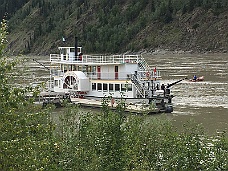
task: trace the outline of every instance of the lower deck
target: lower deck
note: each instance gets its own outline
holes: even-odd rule
[[[127,112],[138,114],[146,114],[157,113],[161,112],[160,109],[156,108],[157,107],[152,107],[147,103],[145,103],[145,100],[140,102],[139,101],[135,102],[133,102],[129,103],[128,101],[124,100],[125,107],[124,111]],[[103,105],[102,99],[87,99],[75,98],[71,98],[72,103],[75,104],[79,105],[82,107],[99,108],[101,108]],[[112,97],[107,103],[107,104],[110,108],[111,109],[116,110],[116,108],[120,102],[122,100],[118,99],[113,99]]]
[[[126,112],[143,114],[158,113],[165,112],[170,114],[173,110],[171,102],[169,102],[167,97],[157,96],[150,99],[146,98],[128,98],[124,97],[118,98],[114,98],[110,96],[108,98],[107,96],[102,98],[96,97],[86,97],[82,95],[77,97],[73,96],[73,94],[64,93],[48,92],[41,92],[37,101],[37,103],[43,103],[43,106],[46,106],[48,104],[53,104],[57,106],[57,107],[61,107],[66,102],[70,102],[73,104],[79,105],[83,107],[99,108],[103,108],[102,107],[104,103],[112,109],[116,109],[119,103],[120,104],[124,104],[124,111]]]

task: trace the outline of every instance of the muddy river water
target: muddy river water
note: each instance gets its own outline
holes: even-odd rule
[[[212,134],[216,133],[218,131],[228,130],[228,54],[202,54],[198,55],[188,54],[166,54],[164,55],[143,55],[146,60],[152,68],[155,66],[161,71],[162,78],[161,83],[168,84],[186,77],[191,78],[196,74],[198,76],[204,76],[205,80],[201,82],[190,82],[185,80],[171,87],[171,91],[175,97],[173,98],[174,112],[170,114],[163,114],[173,122],[175,126],[180,127],[185,123],[191,119],[200,124],[205,128],[205,132]],[[30,77],[36,80],[40,78],[44,80],[49,80],[48,72],[44,68],[33,61],[28,65],[30,65],[32,73]],[[37,57],[36,59],[41,62],[49,60],[49,56],[45,57]],[[155,115],[151,115],[150,117],[155,117]]]
[[[144,56],[148,62],[152,67],[157,66],[157,69],[161,71],[162,78],[161,82],[166,84],[174,82],[182,78],[188,77],[189,79],[193,77],[193,75],[204,76],[205,80],[201,82],[190,82],[187,80],[185,80],[173,86],[172,86],[171,90],[175,97],[173,98],[174,112],[171,114],[167,114],[167,117],[171,119],[177,127],[181,125],[191,119],[198,123],[202,123],[202,125],[205,129],[206,132],[213,134],[217,131],[228,130],[228,54],[210,54],[192,55],[167,54],[163,55],[150,55]]]

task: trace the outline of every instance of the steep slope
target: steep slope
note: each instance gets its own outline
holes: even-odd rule
[[[186,3],[182,3],[178,0],[164,0],[160,2],[145,0],[113,0],[107,1],[99,0],[95,1],[81,0],[63,0],[65,1],[55,0],[51,1],[45,0],[30,0],[11,17],[9,21],[9,43],[8,50],[13,54],[23,53],[46,54],[57,51],[57,47],[61,45],[74,45],[74,36],[79,36],[79,45],[82,45],[87,52],[92,53],[113,53],[131,51],[139,51],[143,49],[147,51],[152,51],[157,48],[168,49],[173,51],[178,50],[191,51],[195,52],[214,51],[226,52],[228,49],[228,34],[226,31],[228,28],[227,16],[228,18],[228,10],[224,7],[224,3],[222,7],[205,6],[205,4],[197,4],[189,5],[190,0]],[[66,43],[62,42],[62,37],[66,38]]]

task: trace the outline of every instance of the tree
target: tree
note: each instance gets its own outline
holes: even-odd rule
[[[54,162],[55,148],[53,136],[53,126],[50,119],[50,110],[41,110],[40,107],[34,105],[32,99],[26,99],[26,93],[31,92],[29,93],[38,94],[35,90],[30,87],[22,88],[13,86],[8,78],[12,75],[13,67],[14,69],[18,60],[13,60],[6,57],[5,46],[6,45],[7,25],[5,20],[1,23],[0,36],[0,100],[0,133],[0,170],[42,170],[42,168],[46,170],[55,170],[57,167],[57,163]]]

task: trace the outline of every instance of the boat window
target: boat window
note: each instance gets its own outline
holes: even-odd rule
[[[61,48],[60,50],[60,54],[64,54],[64,49]]]
[[[95,75],[96,73],[96,66],[92,66],[92,74]]]
[[[103,91],[107,91],[108,89],[107,83],[104,83],[103,86]]]
[[[68,71],[67,70],[66,64],[65,66],[63,63],[61,71],[62,70],[64,72]]]
[[[96,90],[96,83],[92,83],[92,91]]]
[[[78,71],[82,71],[82,66],[78,66]]]
[[[87,72],[88,66],[87,64],[87,66],[83,66],[82,68],[82,72]]]
[[[70,71],[73,71],[73,65],[70,65]]]
[[[61,88],[61,81],[59,79],[59,88]]]
[[[126,85],[128,84],[121,84],[121,91],[126,91]]]
[[[113,84],[109,84],[109,90],[110,92],[113,91]]]
[[[76,71],[76,65],[73,65],[72,67],[72,71]]]
[[[69,65],[64,65],[64,70],[69,71]]]
[[[81,53],[81,47],[78,47],[77,50],[78,53]]]
[[[91,75],[92,71],[92,67],[90,66],[88,66],[88,75]]]
[[[55,80],[54,85],[56,88],[58,85],[58,80]]]
[[[75,49],[74,48],[70,48],[70,52],[75,52]]]
[[[97,89],[98,91],[102,91],[102,84],[100,83],[97,84]]]
[[[119,84],[115,84],[115,91],[120,91],[120,85]]]
[[[132,84],[126,84],[127,86],[126,85],[127,91],[132,91]]]

